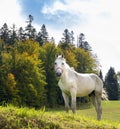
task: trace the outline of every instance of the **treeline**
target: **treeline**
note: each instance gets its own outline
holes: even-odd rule
[[[60,104],[63,104],[63,99],[61,95],[61,92],[57,84],[57,79],[54,72],[54,62],[56,54],[64,54],[66,58],[67,62],[70,66],[75,68],[76,71],[84,73],[94,73],[99,74],[99,63],[96,56],[92,53],[92,49],[89,44],[85,39],[85,35],[81,32],[77,40],[77,46],[75,46],[74,41],[74,35],[73,31],[69,32],[66,28],[63,33],[63,36],[58,45],[56,46],[54,38],[50,38],[45,25],[43,24],[39,32],[38,33],[32,24],[33,16],[29,15],[26,27],[24,28],[20,27],[17,31],[15,24],[10,30],[6,23],[1,27],[0,32],[0,104],[8,103],[12,103],[19,106],[26,106],[38,108],[44,106],[53,107]],[[102,79],[102,72],[101,74],[100,73]],[[106,84],[107,87],[107,83]]]

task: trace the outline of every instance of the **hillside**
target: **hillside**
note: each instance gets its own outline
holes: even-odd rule
[[[6,106],[8,107],[0,107],[0,129],[119,129],[120,127],[120,126],[119,122],[112,122],[109,120],[96,121],[95,119],[89,116],[87,118],[86,111],[88,114],[87,110],[80,110],[80,111],[85,113],[85,116],[81,116],[78,110],[78,114],[77,115],[73,115],[72,113],[67,114],[62,112],[65,112],[63,111],[45,111],[45,109],[38,110],[26,108],[19,108],[11,106]],[[108,106],[112,105],[113,102],[111,102],[105,107],[105,111],[106,110]],[[110,114],[108,114],[108,117],[110,117]],[[113,111],[113,116],[114,114],[114,109]],[[104,105],[106,105],[105,103]],[[90,110],[92,110],[91,108]],[[95,113],[94,114],[95,116]]]

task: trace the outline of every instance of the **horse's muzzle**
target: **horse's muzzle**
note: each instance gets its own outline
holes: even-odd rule
[[[56,70],[56,74],[59,78],[62,74],[62,69],[61,68],[57,68]]]
[[[56,72],[56,74],[59,78],[62,74],[61,72]]]

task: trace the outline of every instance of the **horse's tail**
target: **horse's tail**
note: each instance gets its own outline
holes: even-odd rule
[[[104,100],[108,101],[108,95],[105,89],[103,87],[102,92],[102,100]]]

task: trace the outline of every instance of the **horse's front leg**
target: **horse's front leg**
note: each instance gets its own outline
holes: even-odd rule
[[[66,112],[70,111],[69,110],[69,96],[63,92],[62,91],[62,95],[64,99]]]
[[[72,88],[70,92],[71,92],[71,105],[72,111],[75,115],[76,111],[76,89],[74,88]]]

